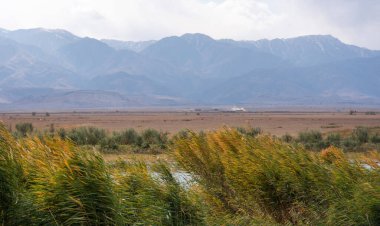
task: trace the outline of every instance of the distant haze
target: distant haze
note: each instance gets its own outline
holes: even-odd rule
[[[330,34],[347,43],[372,49],[380,49],[380,0],[279,0],[273,1],[253,0],[136,0],[5,0],[0,3],[0,27],[10,30],[39,27],[65,29],[81,36],[88,36],[100,39],[114,39],[134,41],[151,40],[156,40],[173,35],[181,35],[185,33],[202,33],[207,34],[216,39],[227,38],[238,40],[256,40],[264,38],[288,38],[302,35],[319,34]]]

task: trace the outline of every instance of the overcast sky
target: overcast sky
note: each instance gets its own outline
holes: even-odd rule
[[[166,36],[179,35],[186,33],[203,33],[217,39],[224,38],[231,38],[241,40],[255,40],[263,38],[284,38],[310,34],[330,34],[337,37],[345,42],[373,49],[380,49],[380,0],[239,0],[0,0],[0,27],[13,30],[13,29],[38,27],[66,29],[78,35],[99,38],[109,38],[134,41],[143,40],[158,39]]]

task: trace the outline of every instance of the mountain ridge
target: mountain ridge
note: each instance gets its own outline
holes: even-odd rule
[[[207,35],[198,33],[167,37],[159,40],[136,42],[97,39],[77,36],[65,30],[36,28],[11,31],[0,28],[0,109],[10,109],[23,104],[30,107],[38,101],[39,106],[57,108],[63,103],[70,102],[65,108],[92,107],[96,108],[107,107],[107,101],[114,107],[137,106],[214,105],[228,105],[241,104],[253,106],[268,103],[280,103],[284,105],[300,104],[305,106],[325,103],[339,106],[343,103],[349,103],[353,105],[380,104],[380,64],[380,52],[346,44],[331,35],[311,35],[285,39],[265,39],[254,41],[238,41],[227,39],[216,40]],[[85,104],[74,100],[80,97],[89,99]],[[76,92],[73,96],[64,94],[71,91]],[[107,100],[97,103],[96,99]],[[123,100],[129,100],[127,105]],[[89,90],[84,93],[80,90]],[[20,91],[26,94],[19,95]]]

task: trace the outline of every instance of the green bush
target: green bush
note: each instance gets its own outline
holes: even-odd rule
[[[321,132],[311,130],[313,131],[310,131],[300,132],[298,136],[297,142],[298,142],[302,143],[305,147],[306,148],[310,150],[319,151],[327,147],[328,145],[325,143],[322,135]]]
[[[103,138],[100,143],[100,147],[102,152],[117,152],[119,149],[119,144],[115,138],[113,137],[105,137],[107,138]]]
[[[130,145],[141,146],[142,142],[142,139],[140,135],[133,129],[128,129],[120,133],[114,133],[113,135],[115,138],[116,142],[120,145]]]
[[[16,123],[16,128],[17,134],[18,134],[23,137],[24,137],[28,134],[31,134],[33,131],[33,127],[32,123],[18,123],[17,125]]]
[[[253,128],[248,128],[248,129],[241,127],[239,127],[235,128],[241,133],[247,136],[254,137],[255,137],[260,134],[262,133],[262,132],[261,128],[257,127]]]
[[[364,127],[357,127],[357,128],[353,130],[352,135],[353,138],[357,140],[360,144],[367,143],[369,140],[369,129]]]
[[[341,145],[341,138],[340,134],[336,133],[331,133],[330,135],[329,133],[326,139],[326,142],[328,146],[332,146],[331,145],[336,147],[340,147]]]
[[[372,137],[371,135],[371,139],[370,139],[372,143],[377,144],[379,144],[380,142],[380,135],[378,133],[374,134]]]
[[[71,130],[71,131],[67,133],[67,137],[71,140],[78,145],[95,145],[100,144],[101,140],[102,140],[106,137],[106,133],[104,129],[101,129],[93,127],[81,127],[79,128],[75,128]]]
[[[148,149],[155,146],[161,148],[161,149],[165,149],[168,143],[168,138],[167,133],[158,132],[157,130],[149,129],[145,129],[141,134],[141,138],[142,142],[141,143],[141,147],[145,149]]]
[[[351,151],[355,151],[360,145],[360,144],[355,138],[349,137],[345,139],[342,142],[343,148],[346,150]]]
[[[282,136],[281,139],[283,141],[289,143],[294,141],[295,140],[290,134],[286,134]]]

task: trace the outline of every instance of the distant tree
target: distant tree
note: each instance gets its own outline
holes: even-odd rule
[[[46,117],[49,117],[50,115],[49,111],[48,113],[47,111],[45,114]]]

